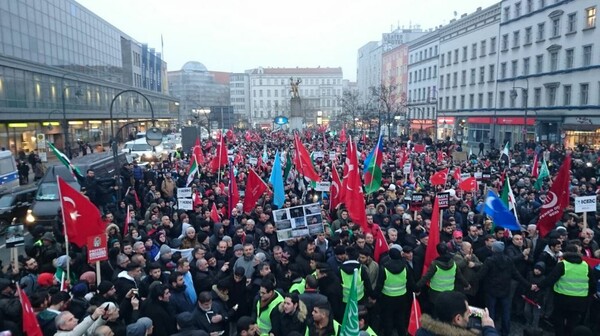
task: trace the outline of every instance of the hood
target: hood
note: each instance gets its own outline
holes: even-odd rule
[[[308,312],[307,313],[307,308],[303,301],[299,300],[298,305],[298,307],[296,313],[299,321],[301,322],[305,322]],[[283,314],[283,302],[281,302],[278,307],[279,311],[279,312]]]
[[[219,230],[223,227],[222,223],[214,223],[213,232],[213,234],[217,236],[218,237],[222,236],[219,234]]]
[[[421,328],[426,330],[435,335],[446,336],[471,336],[478,335],[478,333],[446,323],[433,319],[432,317],[424,313],[421,318]]]
[[[355,269],[360,267],[360,263],[358,261],[350,260],[346,260],[339,268],[348,274],[353,274],[354,270]]]
[[[118,274],[117,278],[124,278],[129,280],[135,282],[135,279],[128,274],[126,270],[122,271]]]
[[[215,295],[224,302],[228,302],[229,300],[229,295],[224,293],[217,288],[217,285],[213,285],[212,288],[213,294]]]
[[[114,228],[114,230],[115,228],[117,233],[120,233],[120,229],[117,225],[113,223],[113,224],[108,225],[105,230],[108,235],[108,232],[110,232],[110,229]]]
[[[385,268],[393,274],[398,274],[402,272],[405,269],[406,265],[404,261],[402,260],[396,260],[390,259],[384,266]]]
[[[454,261],[449,255],[445,255],[439,257],[434,260],[437,266],[444,270],[449,270],[454,265]]]
[[[581,256],[579,254],[570,252],[565,252],[562,257],[563,257],[563,259],[571,263],[579,264],[584,261],[583,260]]]

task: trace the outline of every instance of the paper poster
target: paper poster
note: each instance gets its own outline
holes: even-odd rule
[[[310,204],[281,209],[273,211],[273,215],[277,232],[278,241],[284,241],[295,238],[311,235],[315,235],[324,232],[323,223],[323,219],[321,213],[321,208],[319,202]]]

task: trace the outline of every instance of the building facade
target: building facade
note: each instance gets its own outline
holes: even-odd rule
[[[249,73],[232,73],[230,76],[230,101],[233,108],[233,113],[235,114],[237,122],[237,127],[242,128],[248,128],[250,124],[250,88]]]
[[[111,134],[109,108],[113,102],[114,132],[133,121],[150,119],[152,109],[161,127],[169,127],[171,115],[175,110],[175,100],[166,95],[166,64],[155,50],[137,42],[133,39],[73,0],[39,1],[14,0],[10,1],[0,1],[0,103],[0,146],[16,152],[36,150],[37,135],[43,134],[58,147],[65,147],[65,130],[68,130],[71,148],[79,140],[97,144],[106,144]],[[147,122],[140,122],[133,126],[135,130],[145,129]]]
[[[439,52],[438,65],[439,79],[437,89],[438,104],[437,123],[442,119],[443,137],[450,137],[461,143],[470,142],[477,143],[482,142],[489,143],[491,136],[491,125],[478,118],[494,114],[496,103],[495,98],[498,50],[498,35],[500,19],[500,3],[484,9],[480,8],[470,15],[463,15],[459,20],[453,20],[447,25],[441,28],[439,34]]]
[[[506,0],[501,3],[502,18],[500,23],[499,50],[498,96],[496,120],[522,120],[517,127],[507,127],[496,121],[498,135],[516,141],[526,137],[529,140],[562,142],[571,147],[580,144],[600,145],[600,43],[600,33],[596,27],[598,2],[593,0],[584,0],[574,1]],[[522,126],[528,124],[526,136]]]
[[[339,100],[342,94],[342,87],[343,73],[341,68],[318,67],[314,68],[266,68],[260,67],[247,71],[249,75],[250,107],[250,119],[253,127],[266,128],[272,128],[274,117],[281,116],[290,116],[291,80],[295,82],[300,79],[298,90],[304,117],[304,124],[309,127],[316,126],[318,120],[321,124],[328,125],[342,110]]]
[[[382,70],[383,45],[377,41],[372,41],[367,43],[358,50],[357,63],[357,85],[360,101],[367,101],[371,95],[371,88],[379,86],[381,84]]]
[[[439,42],[439,28],[420,38],[410,42],[408,46],[409,57],[408,58],[407,119],[410,126],[411,134],[417,133],[423,136],[429,136],[432,138],[445,138],[444,119],[441,124],[436,125],[437,113],[437,97]]]

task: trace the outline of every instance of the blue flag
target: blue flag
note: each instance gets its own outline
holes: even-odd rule
[[[364,163],[363,174],[366,174],[369,168],[371,161],[372,160],[373,160],[376,153],[378,150],[378,155],[381,156],[383,152],[383,144],[382,139],[383,141],[383,135],[380,135],[378,141],[376,145],[368,155],[365,159]]]
[[[520,231],[521,228],[516,219],[513,213],[509,211],[500,198],[492,191],[488,191],[488,194],[484,202],[483,211],[492,218],[496,226],[500,226],[506,229],[513,231]]]
[[[283,206],[285,199],[285,195],[281,159],[278,151],[276,152],[273,167],[269,181],[273,186],[273,190],[274,194],[273,199],[273,204],[280,208]]]

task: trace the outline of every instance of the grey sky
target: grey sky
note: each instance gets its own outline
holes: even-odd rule
[[[268,67],[342,67],[345,79],[356,80],[356,57],[358,48],[371,40],[380,40],[382,34],[398,26],[420,25],[424,30],[449,22],[457,11],[458,17],[463,13],[473,13],[478,6],[486,7],[499,1],[495,0],[337,0],[311,0],[299,1],[277,0],[76,0],[81,4],[140,42],[146,43],[160,51],[162,34],[164,38],[164,52],[169,70],[178,70],[186,61],[201,61],[209,70],[231,72],[239,72],[259,66]]]

